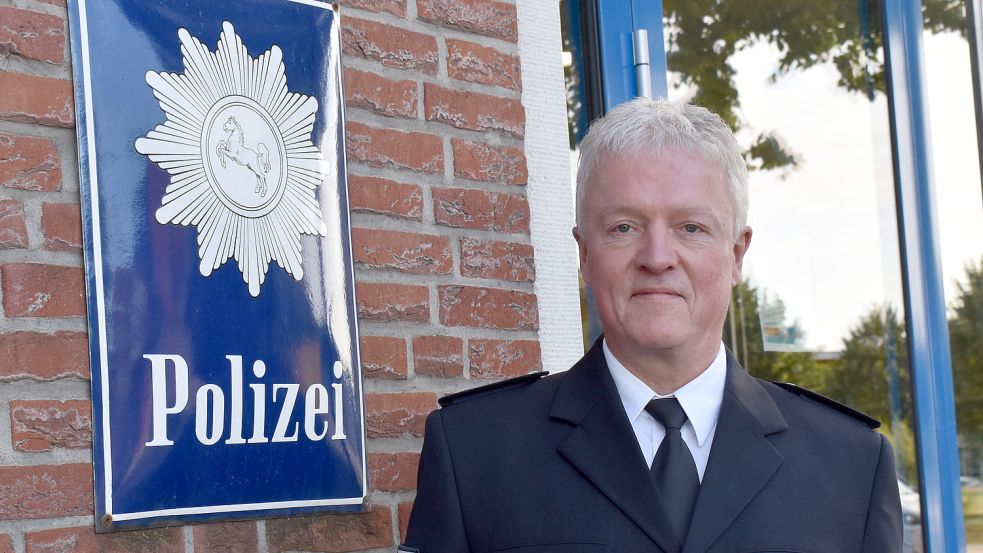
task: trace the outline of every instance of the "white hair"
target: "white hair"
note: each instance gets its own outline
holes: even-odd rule
[[[608,155],[650,153],[655,157],[667,150],[681,151],[697,155],[710,163],[718,165],[725,174],[735,216],[735,238],[740,235],[746,224],[748,208],[748,171],[741,150],[731,130],[719,116],[702,107],[684,103],[637,98],[616,107],[603,117],[594,121],[580,145],[580,158],[577,176],[576,205],[576,221],[578,228],[582,229],[584,204],[588,182],[601,158]]]

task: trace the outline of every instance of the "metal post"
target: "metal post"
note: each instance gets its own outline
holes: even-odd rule
[[[908,315],[907,322],[916,415],[916,430],[922,494],[922,520],[928,553],[957,553],[965,550],[959,477],[959,466],[950,351],[938,242],[922,51],[922,13],[920,0],[883,0],[888,95],[890,108],[899,219],[901,223],[901,256],[904,270],[905,298]]]

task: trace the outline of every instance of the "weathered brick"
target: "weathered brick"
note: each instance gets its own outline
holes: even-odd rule
[[[417,117],[418,89],[416,81],[407,80],[392,80],[380,75],[347,67],[344,72],[344,83],[346,102],[347,106],[369,110],[387,116],[406,117],[413,118]]]
[[[450,240],[445,236],[412,233],[379,229],[352,228],[353,257],[356,262],[375,269],[386,269],[415,274],[448,274],[452,272],[453,266]]]
[[[400,542],[404,543],[406,538],[409,518],[412,510],[413,502],[403,502],[398,505],[398,510],[397,514],[398,518]]]
[[[502,87],[517,91],[521,89],[521,69],[518,56],[507,54],[493,48],[461,40],[447,39],[447,64],[449,77],[459,80],[473,82]]]
[[[412,393],[370,394],[365,395],[365,402],[368,437],[397,437],[407,433],[419,437],[423,436],[427,415],[437,407],[436,394],[427,392]]]
[[[406,14],[406,0],[342,0],[343,5],[362,9],[378,13],[387,12],[404,18]]]
[[[364,124],[348,121],[346,125],[346,151],[350,160],[361,162],[374,167],[382,167],[400,169],[408,169],[428,173],[442,173],[444,169],[443,145],[440,138],[435,135],[418,132],[404,132],[399,130],[374,128]]]
[[[14,553],[12,541],[10,535],[6,534],[0,534],[0,553]]]
[[[523,107],[518,100],[474,92],[450,89],[431,83],[425,83],[424,97],[426,119],[450,125],[459,128],[480,131],[497,131],[506,133],[519,138],[523,138],[525,117]]]
[[[256,553],[259,549],[259,544],[256,523],[252,521],[242,521],[238,522],[231,522],[197,525],[193,529],[195,553]]]
[[[15,54],[28,59],[60,64],[64,61],[64,20],[57,16],[38,12],[0,6],[0,56]]]
[[[64,252],[80,252],[82,248],[82,232],[80,206],[76,204],[66,204],[44,203],[42,207],[42,229],[45,240],[45,249]]]
[[[386,492],[395,492],[413,490],[417,485],[417,474],[420,457],[419,453],[403,452],[394,453],[369,453],[367,459],[371,489]]]
[[[444,26],[493,37],[513,42],[517,41],[517,17],[515,5],[491,0],[420,0],[417,5],[418,12],[421,19]]]
[[[439,316],[441,324],[448,326],[464,326],[482,328],[493,328],[515,330],[538,330],[538,312],[536,296],[530,293],[501,289],[469,286],[443,285],[438,287],[439,307]]]
[[[419,220],[422,216],[423,202],[423,193],[419,186],[401,183],[391,180],[373,177],[348,175],[349,202],[351,211],[385,214]]]
[[[396,68],[418,70],[430,75],[436,75],[438,66],[438,56],[436,37],[385,24],[348,17],[343,20],[341,39],[344,53],[369,59]]]
[[[413,348],[414,370],[416,374],[439,377],[459,377],[463,375],[464,360],[463,353],[463,338],[449,336],[418,336],[413,338],[412,344]]]
[[[427,288],[423,286],[408,285],[388,283],[371,283],[359,282],[355,284],[359,316],[360,319],[370,321],[394,321],[425,322],[429,320],[429,296]]]
[[[405,379],[407,375],[407,359],[405,339],[400,337],[378,336],[364,336],[360,336],[360,357],[365,377],[390,380],[399,379]]]
[[[286,551],[302,551],[314,553],[339,553],[376,548],[393,548],[392,510],[388,507],[383,505],[373,505],[369,511],[364,513],[271,519],[266,522],[266,535],[270,553],[280,553]]]
[[[47,465],[0,467],[0,511],[0,519],[13,520],[51,518],[73,516],[91,515],[93,511],[92,502],[92,467],[88,464],[67,464],[65,465]]]
[[[50,334],[30,332],[16,332],[0,334],[0,381],[4,381],[22,378],[29,378],[47,381],[65,377],[89,378],[88,345],[86,333],[62,332]]]
[[[523,282],[531,282],[535,280],[534,250],[532,245],[501,241],[483,240],[468,238],[461,238],[461,250],[460,271],[463,276],[474,278],[482,278]]]
[[[6,317],[59,317],[84,316],[86,312],[84,280],[84,272],[82,268],[39,264],[9,263],[0,267],[0,280],[2,278],[3,306]]]
[[[71,127],[74,123],[74,111],[72,82],[66,80],[18,74],[0,71],[0,90],[4,91],[0,96],[0,119],[17,122],[36,123],[61,127]]]
[[[91,447],[91,403],[87,400],[10,400],[11,439],[14,450],[29,452],[51,451],[54,447],[72,449],[87,449]]]
[[[469,141],[455,138],[451,140],[453,151],[455,176],[486,182],[496,182],[508,184],[526,184],[528,180],[528,174],[525,155],[522,149],[503,146],[494,146],[481,142]]]
[[[540,344],[537,340],[512,340],[470,339],[469,344],[469,370],[472,378],[512,378],[542,369]]]
[[[0,132],[0,185],[10,188],[39,191],[54,191],[60,189],[61,177],[61,167],[57,153],[52,142],[42,138],[19,136]]]
[[[184,553],[184,543],[183,530],[179,527],[160,528],[105,534],[95,534],[91,526],[72,528],[61,528],[25,534],[26,553]]]
[[[515,195],[468,189],[447,189],[433,188],[432,193],[435,222],[453,227],[486,230],[510,233],[521,233],[525,234],[529,232],[529,206],[525,198]]]
[[[30,246],[27,231],[25,213],[22,201],[10,199],[11,200],[0,200],[0,249],[24,249]]]

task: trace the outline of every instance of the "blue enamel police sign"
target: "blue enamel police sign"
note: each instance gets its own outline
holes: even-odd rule
[[[312,0],[140,0],[70,1],[86,261],[94,423],[94,465],[97,529],[108,530],[207,520],[359,509],[366,493],[364,425],[345,177],[338,17],[330,5]]]

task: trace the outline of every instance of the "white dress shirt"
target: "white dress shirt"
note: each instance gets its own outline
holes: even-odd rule
[[[701,374],[672,394],[661,396],[633,374],[612,354],[605,341],[602,345],[606,361],[627,415],[647,464],[651,466],[656,453],[665,435],[665,428],[646,411],[645,407],[650,400],[668,397],[676,397],[688,418],[681,430],[681,435],[692,453],[701,483],[704,475],[720,411],[726,377],[726,353],[722,342],[714,360]]]

